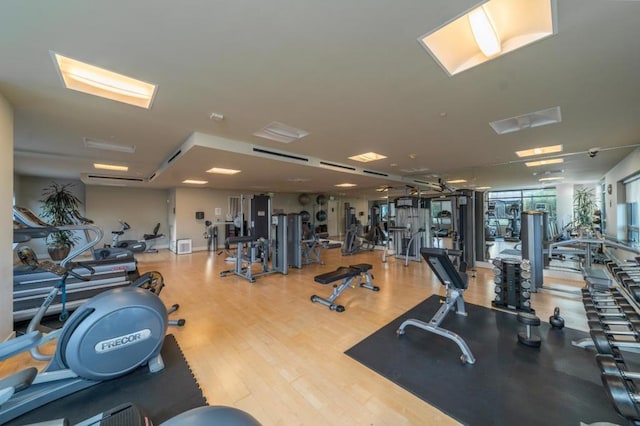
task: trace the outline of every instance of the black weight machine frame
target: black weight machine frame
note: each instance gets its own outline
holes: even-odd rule
[[[220,272],[221,277],[234,274],[246,279],[253,284],[258,276],[274,273],[280,273],[284,275],[288,274],[288,247],[287,243],[288,225],[287,215],[281,214],[271,217],[271,201],[269,195],[255,195],[251,197],[249,217],[251,221],[250,236],[229,237],[225,241],[226,248],[236,243],[236,253],[234,263],[234,268]],[[275,240],[270,240],[271,225],[276,225]],[[260,271],[255,273],[251,270],[254,263],[261,263]],[[268,265],[271,259],[271,267]],[[273,242],[273,251],[271,246]]]

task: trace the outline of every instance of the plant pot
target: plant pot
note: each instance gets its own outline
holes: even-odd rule
[[[70,252],[71,248],[67,246],[49,246],[48,248],[48,252],[51,259],[55,261],[59,261],[62,260],[68,256]]]

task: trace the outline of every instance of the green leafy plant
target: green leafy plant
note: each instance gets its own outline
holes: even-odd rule
[[[74,223],[73,211],[77,209],[82,204],[79,198],[70,190],[74,185],[73,183],[61,184],[53,182],[43,189],[41,204],[41,214],[51,225],[56,226],[70,225]],[[49,234],[46,240],[48,246],[56,248],[72,248],[79,239],[72,231],[60,231]]]
[[[593,221],[594,213],[597,209],[597,205],[595,199],[595,194],[593,188],[581,187],[574,189],[574,206],[573,204],[574,222],[573,224],[574,228],[586,230],[593,228]]]

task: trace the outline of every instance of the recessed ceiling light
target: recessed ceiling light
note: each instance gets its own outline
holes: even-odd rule
[[[135,153],[136,149],[136,145],[129,145],[119,144],[107,141],[105,141],[84,137],[83,141],[86,147],[91,148],[105,150],[120,152],[131,153]]]
[[[478,190],[485,190],[493,188],[490,186],[481,186],[479,187],[475,188]]]
[[[181,182],[187,184],[192,184],[203,185],[208,183],[208,181],[200,180],[188,179],[186,179]]]
[[[115,171],[124,171],[124,172],[128,171],[128,167],[126,166],[112,165],[108,164],[94,163],[94,168],[99,169]]]
[[[544,178],[540,178],[539,181],[547,181],[562,180],[565,178],[563,177],[546,177]]]
[[[365,153],[349,157],[348,158],[355,161],[364,162],[369,162],[387,158],[386,156],[372,152],[369,152]]]
[[[458,179],[456,180],[451,180],[445,181],[449,184],[464,183],[468,182],[464,179]]]
[[[333,185],[337,187],[342,187],[346,188],[349,187],[353,187],[357,186],[357,184],[349,183],[343,183],[339,184]]]
[[[206,171],[209,173],[222,174],[227,175],[231,175],[236,174],[241,172],[241,170],[230,169],[214,167]]]
[[[418,41],[445,71],[450,75],[454,75],[490,60],[515,50],[556,33],[556,0],[490,0],[432,31],[420,37]]]
[[[565,159],[561,158],[555,158],[553,159],[548,159],[529,162],[524,163],[528,167],[534,167],[546,165],[563,163]]]
[[[308,132],[279,122],[274,121],[256,132],[253,135],[283,143],[290,143],[296,140],[298,140],[308,135]]]
[[[526,157],[530,156],[550,154],[560,152],[564,149],[562,145],[554,145],[552,146],[548,146],[536,148],[525,150],[517,151],[515,152],[518,157]]]
[[[112,71],[79,61],[51,52],[52,56],[66,88],[143,108],[149,109],[156,91],[156,86]]]
[[[224,119],[224,115],[220,113],[212,112],[209,117],[210,120],[219,121],[225,120]]]
[[[541,110],[491,122],[489,124],[497,134],[504,134],[531,128],[543,126],[558,123],[562,121],[560,106],[553,107]]]

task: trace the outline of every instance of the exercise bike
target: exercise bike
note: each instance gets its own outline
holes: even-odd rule
[[[112,239],[111,248],[121,248],[129,250],[135,253],[141,253],[147,251],[147,246],[145,241],[133,240],[124,240],[120,241],[119,239],[126,231],[131,229],[130,225],[126,222],[118,220],[121,225],[120,230],[116,231],[112,231]]]
[[[0,425],[47,403],[95,385],[102,381],[117,378],[144,365],[153,373],[160,371],[165,367],[160,353],[168,324],[168,311],[151,286],[151,280],[144,287],[123,287],[106,291],[95,296],[82,305],[67,319],[62,328],[50,331],[40,323],[55,298],[60,295],[64,306],[66,294],[65,281],[79,265],[69,262],[63,267],[52,263],[44,265],[61,277],[58,285],[52,288],[29,325],[25,334],[0,344],[0,361],[29,350],[34,359],[48,361],[48,365],[39,373],[35,367],[30,367],[0,380]],[[39,346],[57,339],[55,353],[50,355],[40,352]],[[66,312],[64,307],[60,318],[65,320]]]

